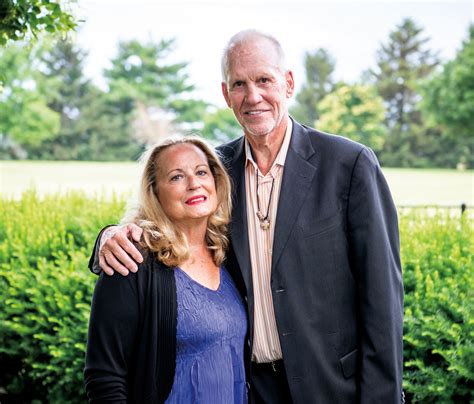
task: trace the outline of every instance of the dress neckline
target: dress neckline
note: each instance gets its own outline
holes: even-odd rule
[[[222,266],[219,266],[219,284],[217,288],[218,289],[213,289],[206,286],[199,282],[193,278],[186,272],[181,268],[178,266],[175,268],[178,270],[193,283],[202,288],[208,291],[213,292],[219,292],[222,286],[223,281],[222,270]]]

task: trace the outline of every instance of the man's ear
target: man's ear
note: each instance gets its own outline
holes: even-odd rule
[[[286,87],[287,88],[286,92],[287,98],[291,98],[293,96],[294,92],[294,81],[293,74],[291,70],[288,70],[285,75]]]
[[[228,92],[227,84],[225,82],[221,82],[221,87],[222,93],[224,97],[228,107],[231,108],[231,104]]]

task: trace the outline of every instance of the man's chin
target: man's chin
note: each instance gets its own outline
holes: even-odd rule
[[[262,137],[270,134],[274,128],[275,127],[270,127],[266,125],[265,126],[261,125],[257,126],[258,125],[246,125],[248,126],[244,126],[244,132],[249,135],[253,137]]]

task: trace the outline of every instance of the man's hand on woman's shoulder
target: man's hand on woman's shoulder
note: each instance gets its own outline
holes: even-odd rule
[[[143,262],[143,257],[133,243],[139,241],[143,232],[140,227],[133,223],[130,223],[123,226],[112,226],[106,229],[102,235],[100,242],[99,257],[99,264],[102,270],[108,275],[112,275],[117,272],[124,276],[128,275],[130,271],[135,273],[138,269],[137,263]]]

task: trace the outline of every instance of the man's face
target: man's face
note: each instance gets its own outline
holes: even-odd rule
[[[275,48],[268,40],[262,39],[252,40],[234,47],[229,56],[229,69],[226,83],[222,83],[222,90],[228,106],[232,109],[237,119],[244,130],[245,134],[251,138],[256,138],[277,133],[284,133],[287,123],[286,118],[288,113],[287,100],[292,96],[294,89],[292,71],[282,72],[278,62],[278,58]]]

